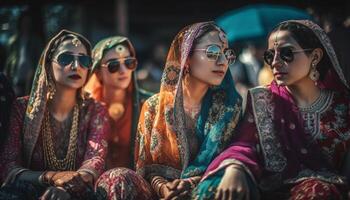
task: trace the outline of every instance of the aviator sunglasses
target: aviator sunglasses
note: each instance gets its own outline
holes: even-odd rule
[[[60,65],[66,67],[64,66],[70,65],[76,60],[79,62],[80,66],[86,69],[90,69],[90,68],[92,65],[92,59],[90,56],[81,54],[74,54],[66,52],[59,54],[56,59],[57,60],[52,60],[58,63]]]
[[[114,59],[107,62],[103,64],[101,64],[101,67],[107,67],[109,72],[112,73],[114,73],[120,70],[121,66],[121,64],[123,64],[125,65],[127,69],[131,70],[135,70],[137,65],[137,59],[133,57],[126,57],[128,58],[118,59]]]
[[[209,45],[207,48],[203,49],[194,49],[194,51],[205,51],[206,55],[208,59],[208,60],[213,61],[217,61],[221,55],[222,54],[222,50],[220,46],[215,44],[211,44],[213,45]],[[236,59],[236,55],[233,49],[225,49],[224,48],[223,53],[228,61],[228,63],[229,65],[234,63],[235,59]]]
[[[311,51],[314,49],[308,49],[292,50],[292,48],[288,47],[281,47],[279,51],[279,55],[282,60],[288,63],[291,63],[294,59],[294,54],[304,52]],[[271,66],[275,56],[275,50],[269,49],[264,52],[264,60],[267,64]]]

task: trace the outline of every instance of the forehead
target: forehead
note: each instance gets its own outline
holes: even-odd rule
[[[275,48],[287,46],[294,46],[299,47],[299,45],[295,39],[293,38],[292,34],[288,31],[276,31],[271,34],[268,40],[268,48],[271,49],[275,47]]]
[[[78,40],[78,44],[76,41],[72,41],[72,39],[69,39],[65,40],[61,43],[59,45],[56,51],[57,53],[60,52],[72,52],[76,54],[87,54],[87,51],[85,46],[79,41]]]
[[[227,47],[228,47],[228,42],[226,36],[223,32],[215,30],[214,30],[205,34],[198,40],[197,47],[203,47],[207,46],[211,44],[216,44],[220,46]]]
[[[105,52],[102,60],[106,60],[122,58],[130,56],[130,52],[129,48],[125,45],[121,44],[117,44],[117,45],[109,49]]]

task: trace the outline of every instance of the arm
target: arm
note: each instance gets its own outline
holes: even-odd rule
[[[81,167],[77,171],[86,183],[93,185],[101,173],[104,171],[105,159],[107,152],[107,147],[106,136],[109,130],[109,124],[107,112],[106,108],[102,105],[96,102],[92,111],[92,116],[90,122],[89,120],[90,125],[88,131],[88,136],[84,158],[84,162],[83,162]]]
[[[141,110],[138,125],[136,136],[135,145],[135,149],[134,154],[136,171],[142,176],[148,180],[151,181],[148,173],[146,172],[144,167],[153,163],[152,154],[151,156],[150,149],[150,137],[152,129],[153,123],[152,125],[155,116],[155,112],[152,112],[155,108],[149,103],[150,99],[158,98],[158,96],[153,96],[144,103]]]

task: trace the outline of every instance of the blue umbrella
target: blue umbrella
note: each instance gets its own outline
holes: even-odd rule
[[[311,16],[304,11],[293,7],[285,6],[277,6],[261,4],[256,5],[248,6],[242,8],[227,12],[221,16],[216,19],[217,24],[224,29],[227,34],[228,39],[231,44],[238,41],[259,39],[267,37],[267,34],[279,23],[286,20],[293,19],[311,19]]]

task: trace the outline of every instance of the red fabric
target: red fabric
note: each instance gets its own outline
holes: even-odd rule
[[[131,136],[132,118],[133,110],[132,101],[131,97],[127,97],[128,101],[126,103],[125,107],[125,111],[122,117],[115,122],[113,119],[110,119],[111,123],[111,130],[108,136],[108,152],[106,161],[107,169],[111,169],[117,167],[129,167],[131,162],[132,162],[131,157]]]
[[[306,179],[293,187],[290,191],[291,195],[290,200],[338,200],[343,199],[341,194],[337,187],[333,184],[332,184],[315,179]]]

